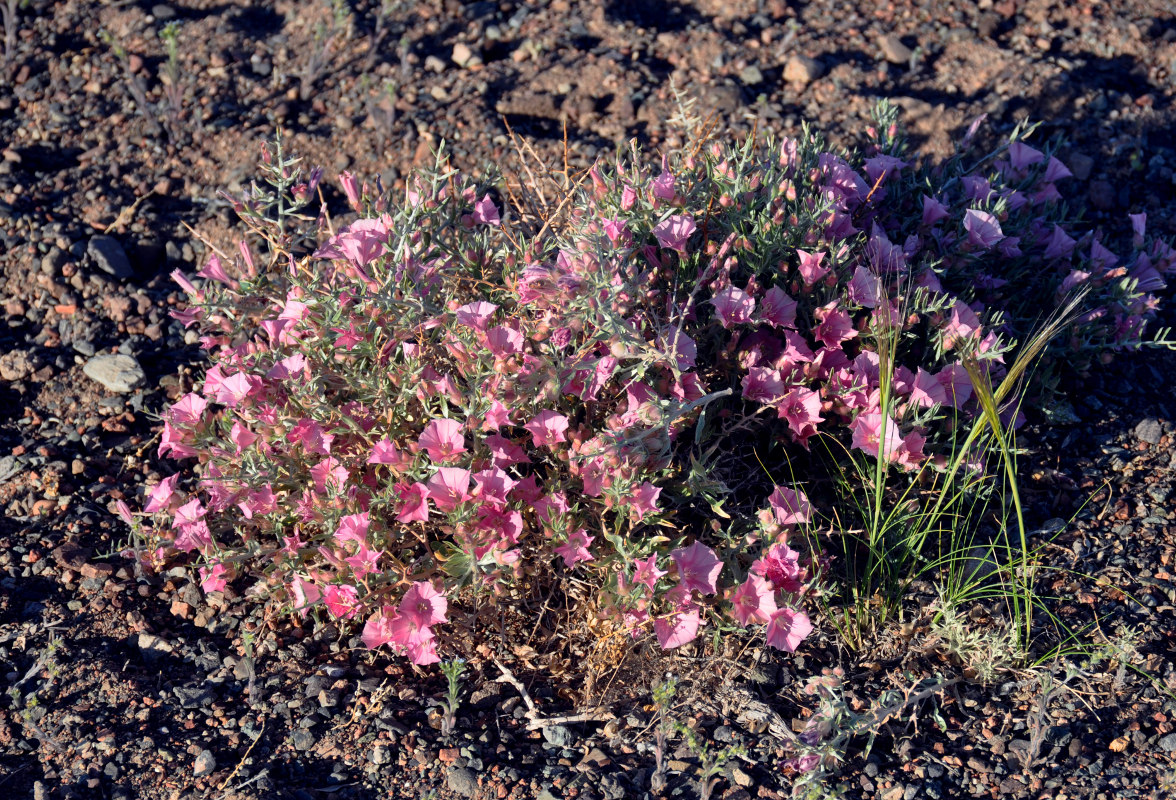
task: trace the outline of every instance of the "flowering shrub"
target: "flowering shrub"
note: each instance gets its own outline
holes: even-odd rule
[[[813,629],[801,603],[818,581],[820,558],[790,535],[816,518],[801,485],[780,485],[735,503],[754,512],[720,522],[726,489],[699,459],[700,446],[749,430],[806,450],[822,435],[904,472],[940,468],[957,443],[957,419],[978,414],[970,373],[995,376],[1034,315],[1080,288],[1087,295],[1063,347],[1094,355],[1136,345],[1176,256],[1165,244],[1147,240],[1140,215],[1134,255],[1121,259],[1091,235],[1070,232],[1054,202],[1067,171],[1057,159],[1017,141],[964,170],[965,155],[929,169],[912,169],[893,121],[884,113],[868,158],[834,154],[810,134],[769,147],[702,144],[649,170],[637,152],[590,170],[546,223],[518,222],[468,178],[440,167],[417,177],[401,201],[344,173],[341,185],[359,218],[338,230],[305,215],[320,178],[278,151],[263,158],[268,184],[233,202],[251,232],[234,256],[215,254],[200,272],[201,286],[174,272],[191,303],[175,317],[199,329],[212,362],[200,387],[166,410],[160,454],[195,462],[196,486],[183,492],[175,474],[152,489],[136,527],[153,544],[149,560],[198,553],[203,588],[214,592],[237,575],[255,575],[296,614],[355,621],[368,647],[387,646],[418,664],[437,662],[452,603],[498,596],[523,574],[559,581],[573,574],[599,588],[597,611],[637,636],[651,632],[664,649],[690,643],[704,626],[762,626],[769,646],[794,651]]]

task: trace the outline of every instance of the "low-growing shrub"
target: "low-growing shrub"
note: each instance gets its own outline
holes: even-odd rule
[[[248,575],[258,592],[298,616],[353,622],[370,648],[386,645],[421,665],[451,647],[456,605],[465,628],[511,599],[519,578],[592,588],[589,613],[636,637],[651,634],[664,649],[687,644],[708,624],[716,633],[761,625],[768,645],[792,652],[813,629],[803,604],[821,588],[825,558],[867,527],[880,505],[836,508],[833,473],[854,458],[873,465],[855,489],[916,505],[935,503],[909,488],[936,475],[983,474],[1016,419],[1026,362],[1010,368],[1046,311],[1069,303],[1075,309],[1028,353],[1061,369],[1139,345],[1164,277],[1176,267],[1173,249],[1146,236],[1143,214],[1135,217],[1135,252],[1115,255],[1094,234],[1073,231],[1058,188],[1069,173],[1056,157],[1015,138],[992,153],[915,167],[889,110],[882,107],[866,156],[834,153],[816,135],[733,148],[702,139],[651,168],[635,146],[569,182],[558,206],[539,219],[497,199],[443,162],[414,178],[404,197],[339,176],[357,219],[336,230],[314,201],[321,172],[305,175],[279,145],[263,155],[266,183],[232,202],[249,231],[237,253],[213,255],[195,283],[175,272],[190,301],[175,317],[199,329],[211,362],[200,386],[166,410],[160,453],[193,465],[152,488],[140,516],[123,513],[149,544],[138,556],[156,565],[181,553],[198,557],[206,591]]]

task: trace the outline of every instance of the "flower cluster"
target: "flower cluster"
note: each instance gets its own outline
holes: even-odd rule
[[[256,189],[234,205],[252,233],[233,256],[218,253],[199,273],[201,287],[176,272],[190,304],[174,316],[199,328],[211,361],[201,384],[166,411],[159,454],[195,462],[195,485],[172,475],[150,491],[142,511],[159,556],[199,553],[203,587],[213,592],[238,575],[264,576],[296,613],[362,622],[365,644],[390,647],[418,664],[437,662],[450,606],[482,592],[502,596],[519,575],[543,572],[553,581],[575,573],[599,586],[601,613],[671,649],[696,639],[704,624],[762,626],[768,645],[794,651],[813,628],[801,605],[817,580],[816,559],[795,534],[814,520],[814,508],[799,485],[774,485],[769,495],[743,499],[752,512],[724,526],[690,511],[684,465],[702,435],[703,410],[738,416],[801,449],[824,435],[906,472],[936,467],[956,444],[955,418],[976,413],[969,368],[997,376],[1026,319],[1022,301],[1052,303],[1077,287],[1088,287],[1088,305],[1068,344],[1100,352],[1137,343],[1159,287],[1176,262],[1167,245],[1147,241],[1140,217],[1135,254],[1127,260],[1057,222],[1051,204],[1067,171],[1056,159],[1017,141],[965,173],[961,157],[932,172],[913,170],[890,129],[864,160],[828,152],[811,134],[770,148],[706,146],[650,169],[636,155],[588,171],[563,222],[530,241],[494,199],[458,173],[438,169],[417,177],[400,201],[345,174],[339,178],[358,218],[336,231],[300,214],[314,192],[280,149],[264,163],[272,191]]]

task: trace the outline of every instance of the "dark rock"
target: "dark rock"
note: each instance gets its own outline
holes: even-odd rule
[[[1139,440],[1156,446],[1160,443],[1163,433],[1160,423],[1156,418],[1149,417],[1138,423],[1134,431],[1135,435]]]
[[[462,797],[471,798],[475,797],[478,791],[478,787],[476,774],[472,771],[466,768],[457,768],[450,771],[447,776],[447,785],[449,790]]]
[[[87,254],[94,264],[102,271],[119,279],[128,279],[134,274],[129,260],[121,244],[113,237],[102,235],[91,237],[87,249]]]

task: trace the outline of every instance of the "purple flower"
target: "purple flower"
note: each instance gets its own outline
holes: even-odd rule
[[[983,250],[988,250],[1004,238],[999,222],[993,214],[975,209],[968,209],[965,214],[964,221],[964,226],[968,233],[968,242]]]
[[[927,195],[923,195],[923,204],[922,225],[929,226],[949,216],[949,212],[946,206],[938,200]]]
[[[790,297],[778,287],[773,286],[765,295],[760,304],[760,318],[772,326],[782,328],[795,328],[797,302]]]
[[[682,585],[689,590],[696,590],[703,594],[714,594],[717,590],[716,581],[724,565],[716,556],[715,551],[697,540],[688,547],[681,547],[671,551],[671,556],[677,565]]]
[[[724,328],[729,328],[733,325],[749,322],[755,309],[755,300],[744,291],[733,286],[728,286],[713,297],[711,302],[714,306]]]
[[[686,253],[686,244],[696,227],[693,217],[686,215],[673,215],[654,227],[652,231],[659,243],[663,248],[675,250],[684,257]]]
[[[476,223],[485,224],[496,226],[500,225],[500,218],[498,210],[488,195],[487,195],[475,204],[474,208],[473,219]]]

